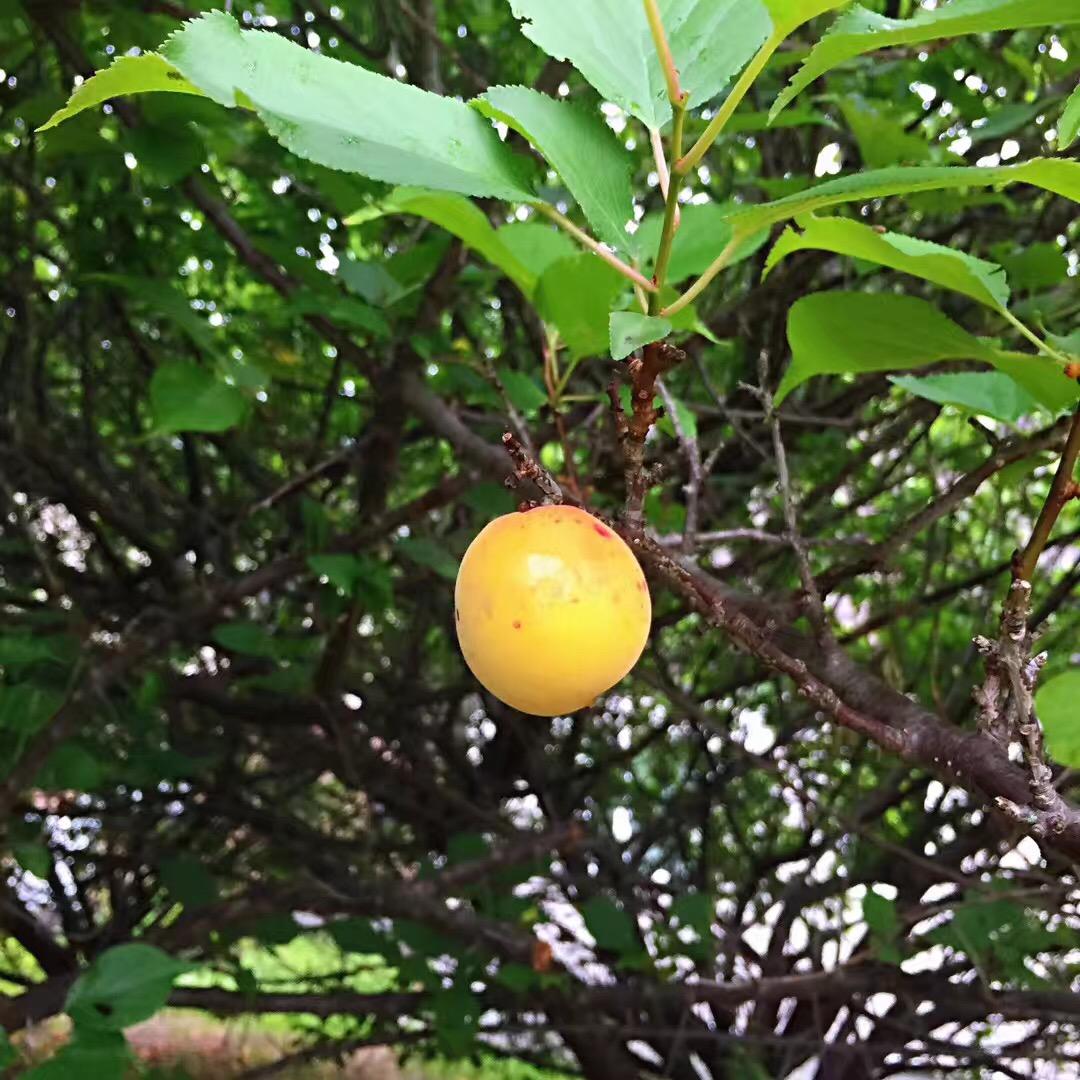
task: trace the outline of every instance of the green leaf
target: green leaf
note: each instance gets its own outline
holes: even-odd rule
[[[523,21],[522,32],[549,55],[570,61],[603,96],[658,131],[672,116],[665,81],[642,5],[632,0],[510,0],[512,12]],[[683,90],[689,93],[689,108],[699,106],[715,96],[755,53],[773,28],[769,12],[762,0],[660,0],[659,6]]]
[[[294,314],[298,315],[317,314],[354,330],[364,331],[378,338],[390,337],[390,326],[385,316],[374,306],[354,297],[305,291],[296,294],[287,301],[281,302],[277,308],[281,315]],[[350,270],[343,268],[361,268],[358,273],[362,277],[369,268],[378,274],[382,291],[378,293],[378,303],[385,303],[390,293],[394,293],[393,300],[401,297],[405,291],[397,280],[380,266],[349,261],[343,264],[342,279],[350,289],[355,285],[355,279],[350,276]]]
[[[401,299],[408,291],[398,279],[380,262],[350,259],[342,262],[338,271],[338,276],[348,289],[376,307],[386,307]]]
[[[702,937],[708,937],[715,917],[715,900],[711,894],[702,892],[682,894],[673,901],[669,914],[672,918],[677,919],[680,925],[691,927]]]
[[[25,683],[13,685],[0,685],[0,731],[9,731],[25,738],[38,730],[63,704],[64,694],[60,689],[40,687]],[[0,768],[0,776],[7,770]]]
[[[359,567],[354,586],[356,594],[365,610],[380,614],[393,604],[393,582],[388,566],[374,557],[367,555],[360,555],[355,557]]]
[[[349,918],[335,921],[327,927],[328,932],[335,942],[343,951],[371,955],[381,955],[388,951],[388,939],[376,931],[369,920],[358,918]]]
[[[1063,368],[1049,357],[1009,351],[996,351],[987,357],[993,366],[1017,382],[1036,400],[1056,415],[1074,406],[1080,399],[1080,384],[1065,376]]]
[[[503,244],[532,274],[537,280],[554,261],[575,255],[579,250],[571,239],[557,227],[536,221],[516,221],[500,227],[495,231]]]
[[[737,204],[731,203],[688,204],[681,208],[681,225],[674,237],[667,273],[667,283],[672,285],[702,273],[721,252],[732,238],[733,228],[729,219]],[[646,263],[651,266],[657,250],[662,229],[663,213],[658,212],[645,216],[636,234],[642,251],[647,256]],[[750,256],[768,240],[768,230],[760,230],[747,235],[727,264],[732,265]]]
[[[512,991],[518,993],[524,993],[535,987],[538,983],[538,976],[532,969],[524,965],[516,963],[506,963],[501,965],[496,975],[496,980]]]
[[[242,420],[247,410],[247,402],[240,391],[219,380],[210,372],[196,364],[184,361],[174,361],[164,364],[155,371],[150,384],[150,400],[154,434],[166,434],[184,431],[195,432],[221,432],[234,426]]]
[[[432,1001],[437,1039],[442,1052],[451,1057],[461,1057],[468,1053],[473,1044],[480,1017],[484,1010],[483,1004],[475,994],[464,986],[455,986],[434,995]]]
[[[757,1058],[753,1049],[733,1043],[731,1050],[731,1065],[728,1071],[744,1080],[773,1080],[772,1074]]]
[[[192,969],[191,965],[176,960],[155,947],[141,943],[131,943],[114,947],[99,955],[91,966],[76,980],[68,994],[65,1009],[77,1027],[103,1028],[118,1031],[149,1018],[165,1004],[177,976]]]
[[[491,482],[484,482],[466,492],[462,497],[462,501],[469,506],[479,514],[490,519],[512,512],[515,506],[514,496],[502,485]]]
[[[317,574],[326,577],[332,585],[347,594],[351,595],[357,582],[363,571],[362,565],[356,556],[344,554],[320,554],[307,557],[308,566]]]
[[[788,337],[793,357],[775,397],[778,404],[796,387],[813,375],[910,369],[947,359],[987,359],[992,348],[972,335],[923,300],[900,295],[829,292],[812,294],[796,302],[788,316]]]
[[[888,899],[871,888],[864,896],[862,908],[864,918],[870,931],[873,950],[879,959],[887,963],[900,964],[904,957],[900,947],[902,929],[897,913],[896,901]]]
[[[192,855],[182,854],[177,856],[163,860],[159,867],[159,880],[169,893],[172,899],[181,902],[187,909],[197,909],[208,905],[218,898],[218,886],[214,878],[197,858]]]
[[[237,991],[249,998],[254,998],[258,991],[258,980],[252,971],[245,967],[239,967],[233,970],[233,977],[235,981]]]
[[[1057,124],[1057,147],[1059,151],[1064,151],[1074,142],[1080,130],[1080,85],[1078,85],[1067,100],[1065,108]]]
[[[1009,288],[1001,266],[938,244],[894,233],[880,233],[860,222],[843,218],[818,218],[810,216],[798,220],[800,231],[790,227],[783,233],[768,256],[763,276],[767,276],[781,259],[799,250],[817,249],[866,260],[912,275],[964,294],[996,310],[1003,310],[1009,301]]]
[[[538,381],[525,373],[507,368],[498,372],[499,377],[508,397],[515,408],[528,417],[532,417],[542,408],[548,404],[548,395]]]
[[[495,86],[471,104],[486,116],[501,121],[525,137],[555,168],[599,237],[614,247],[625,250],[633,248],[633,238],[624,228],[633,215],[633,196],[631,184],[632,160],[630,155],[598,113],[521,86]]]
[[[845,5],[851,0],[764,0],[766,6],[771,14],[777,34],[776,36],[785,37],[806,22],[817,16]]]
[[[462,954],[465,946],[422,923],[414,922],[410,920],[399,919],[394,921],[394,929],[400,941],[413,951],[428,959],[434,959],[445,955],[458,956]]]
[[[305,495],[300,498],[300,523],[303,528],[303,545],[309,551],[317,551],[325,546],[330,534],[330,525],[324,505]]]
[[[447,859],[449,865],[453,865],[470,862],[487,858],[491,853],[491,843],[480,833],[458,833],[449,838],[447,845]]]
[[[513,251],[504,244],[501,230],[494,229],[483,212],[465,197],[451,193],[438,193],[412,188],[398,188],[384,204],[387,211],[417,215],[431,221],[456,236],[508,276],[526,296],[531,296],[536,284],[536,274],[520,261]]]
[[[251,928],[251,934],[260,943],[271,946],[285,945],[295,939],[302,931],[291,915],[285,914],[267,916],[256,921]]]
[[[882,938],[891,939],[895,938],[900,930],[896,901],[885,897],[874,889],[868,889],[863,899],[862,907],[863,917],[872,933]]]
[[[43,843],[36,843],[16,844],[11,851],[22,868],[41,879],[46,880],[53,868],[53,860],[48,850]]]
[[[395,547],[416,563],[432,570],[448,581],[456,581],[459,562],[447,549],[429,538],[421,537],[406,537],[397,541]]]
[[[623,289],[624,282],[618,273],[605,262],[591,253],[581,253],[552,263],[545,271],[538,282],[536,297],[537,308],[543,319],[557,328],[573,359],[606,353],[609,342],[609,314],[616,298]]]
[[[15,1062],[17,1057],[16,1052],[10,1041],[10,1038],[5,1030],[0,1029],[0,1069],[6,1068]]]
[[[674,438],[678,437],[674,422],[677,419],[682,432],[687,438],[697,438],[697,418],[695,413],[678,397],[668,389],[668,397],[672,400],[674,415],[664,415],[660,420],[657,426],[670,437]]]
[[[580,910],[588,930],[596,942],[598,948],[622,955],[634,953],[640,950],[640,944],[634,923],[630,916],[606,897],[596,896],[587,901]]]
[[[214,627],[212,636],[216,643],[229,650],[245,655],[267,658],[275,657],[277,653],[275,642],[260,624],[248,622],[231,622]]]
[[[215,343],[214,334],[207,322],[192,309],[188,297],[178,288],[168,282],[149,278],[110,273],[90,273],[82,276],[81,281],[85,283],[101,284],[121,289],[139,309],[164,316],[187,335],[195,345],[204,350],[213,350]]]
[[[442,234],[437,234],[426,238],[420,242],[395,254],[387,261],[386,266],[390,274],[400,284],[400,293],[393,299],[396,301],[420,289],[433,277],[445,257],[450,245],[450,236]]]
[[[125,144],[136,158],[139,175],[154,184],[163,187],[172,186],[197,169],[207,156],[206,146],[189,126],[175,126],[169,129],[143,124],[138,128],[125,132]]]
[[[1048,340],[1056,349],[1080,360],[1080,329],[1067,335],[1046,334]]]
[[[906,20],[892,19],[856,5],[839,17],[827,33],[811,51],[800,69],[772,106],[772,116],[777,114],[820,75],[854,57],[880,49],[912,45],[962,35],[1032,27],[1080,25],[1080,10],[1072,0],[953,0],[934,9],[924,9]]]
[[[621,311],[611,313],[609,317],[609,340],[611,356],[616,360],[622,360],[644,345],[663,339],[671,332],[672,325],[669,319],[644,315],[637,312]]]
[[[788,334],[793,359],[777,390],[777,403],[808,378],[822,374],[860,373],[918,368],[942,360],[976,360],[987,363],[1016,381],[1035,399],[1056,414],[1080,400],[1080,386],[1066,378],[1060,366],[1048,357],[1002,350],[990,341],[971,335],[923,299],[891,294],[864,294],[839,291],[809,295],[796,302],[789,313]]]
[[[1002,139],[1028,124],[1034,118],[1048,109],[1045,101],[1037,101],[1033,103],[1014,103],[998,104],[990,110],[983,123],[976,121],[966,129],[974,145]]]
[[[241,29],[236,21],[222,12],[212,12],[190,22],[169,38],[160,51],[184,76],[219,103],[231,108],[241,103],[254,109],[272,134],[287,150],[319,164],[397,184],[413,184],[465,194],[533,201],[530,163],[501,142],[489,124],[466,104],[322,55],[272,33]]]
[[[17,666],[30,664],[42,661],[57,661],[61,659],[54,649],[53,643],[48,637],[26,635],[0,636],[0,666]]]
[[[645,503],[645,513],[647,522],[659,533],[679,533],[684,530],[686,518],[685,506],[664,497],[661,489],[658,485],[648,492]]]
[[[104,775],[101,763],[88,749],[73,742],[65,742],[54,750],[35,778],[35,785],[48,790],[63,790],[92,791],[101,785]]]
[[[1040,405],[1024,388],[1006,374],[996,371],[935,374],[923,377],[891,377],[892,383],[916,395],[938,403],[957,406],[977,414],[990,416],[1012,424],[1038,410]]]
[[[1018,182],[1031,184],[1080,202],[1080,162],[1040,158],[1012,166],[986,167],[915,166],[875,170],[838,178],[775,201],[749,206],[732,212],[727,216],[737,236],[743,237],[782,221],[834,205],[914,192],[1007,184]]]
[[[951,920],[943,926],[937,927],[925,935],[925,941],[946,945],[964,952],[977,960],[989,960],[1002,950],[1006,935],[1001,932],[1022,928],[1026,922],[1024,909],[1017,904],[1007,900],[989,900],[982,902],[975,902],[957,907]]]
[[[772,129],[801,127],[806,126],[821,126],[837,129],[841,126],[826,113],[810,108],[799,107],[787,111],[770,123],[769,113],[762,111],[737,111],[724,127],[725,134],[742,133],[755,133]]]
[[[841,112],[858,145],[862,162],[872,168],[924,162],[931,157],[931,145],[922,137],[907,130],[898,116],[893,115],[855,93],[848,93],[838,98]]]
[[[1007,271],[1010,279],[1018,290],[1031,291],[1051,288],[1066,281],[1068,277],[1068,261],[1065,253],[1053,240],[1029,244],[1015,252],[1011,252],[1008,245],[1003,245],[1004,250],[993,252]]]
[[[132,1052],[122,1032],[89,1028],[76,1027],[72,1040],[50,1059],[39,1066],[21,1074],[23,1080],[122,1080],[129,1075],[134,1061]]]
[[[121,55],[111,66],[96,73],[77,87],[64,107],[57,111],[37,131],[46,131],[81,112],[115,97],[148,92],[173,92],[204,96],[204,92],[183,77],[181,73],[160,55],[149,53],[134,57]]]
[[[1049,755],[1057,763],[1067,767],[1080,767],[1080,686],[1080,669],[1073,669],[1048,680],[1038,688],[1035,698],[1036,710],[1044,730]]]

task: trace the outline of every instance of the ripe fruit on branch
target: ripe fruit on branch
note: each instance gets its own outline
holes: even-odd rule
[[[522,712],[545,716],[569,713],[587,705],[621,679],[634,666],[646,643],[651,623],[651,600],[641,568],[624,540],[587,512],[567,506],[547,506],[503,516],[489,523],[473,541],[460,564],[455,593],[455,613],[460,646],[470,670],[493,695]]]

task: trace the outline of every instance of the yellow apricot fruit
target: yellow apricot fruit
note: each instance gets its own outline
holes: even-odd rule
[[[643,572],[626,542],[588,512],[568,506],[547,506],[495,518],[475,537],[462,560],[455,588],[455,614],[459,643],[466,662],[480,683],[499,699],[522,712],[543,716],[565,715],[587,705],[624,677],[637,661],[646,643],[651,623],[651,601]]]

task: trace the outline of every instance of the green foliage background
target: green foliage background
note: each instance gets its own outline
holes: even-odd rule
[[[764,611],[772,630],[807,629],[758,384],[760,356],[777,396],[801,529],[838,644],[865,679],[973,732],[972,689],[984,678],[972,636],[994,634],[1013,552],[1031,535],[1080,389],[1063,369],[1080,351],[1077,238],[1080,12],[1071,0],[661,2],[689,100],[688,148],[765,42],[780,46],[685,185],[679,228],[657,310],[643,315],[631,281],[550,221],[563,214],[649,279],[665,211],[648,129],[672,118],[642,7],[627,0],[377,0],[361,4],[268,0],[203,17],[172,0],[0,0],[0,807],[4,812],[0,919],[0,1066],[30,1077],[176,1076],[136,1062],[122,1031],[170,1004],[228,1017],[253,1014],[313,1060],[385,1043],[447,1075],[633,1077],[1024,1075],[1024,1067],[1075,1069],[1079,1014],[1076,855],[998,814],[993,791],[885,751],[828,718],[653,577],[654,635],[634,674],[588,710],[549,722],[516,714],[478,688],[454,643],[452,585],[461,553],[486,521],[515,507],[499,436],[510,429],[598,512],[618,514],[624,474],[606,387],[639,347],[668,334],[689,356],[663,380],[666,415],[649,438],[651,535]],[[1065,509],[1036,576],[1033,623],[1049,656],[1038,699],[1059,792],[1073,798],[1080,752],[1075,700],[1079,515]],[[53,1060],[30,1067],[23,1029],[64,1010],[75,1034]],[[717,277],[685,307],[676,297],[713,266]]]

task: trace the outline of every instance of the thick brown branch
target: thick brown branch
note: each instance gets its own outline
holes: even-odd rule
[[[631,384],[631,411],[628,415],[624,412],[614,382],[608,389],[618,440],[623,454],[626,491],[626,520],[631,529],[639,532],[643,525],[643,510],[648,481],[644,463],[645,441],[652,426],[661,414],[655,405],[658,378],[685,359],[685,352],[662,341],[644,346],[642,358],[632,357],[627,366]]]

